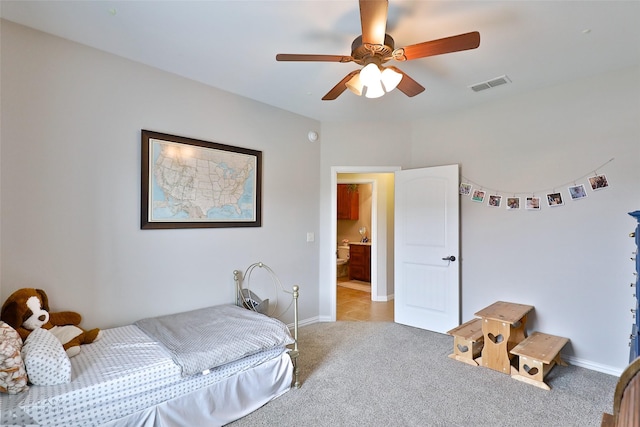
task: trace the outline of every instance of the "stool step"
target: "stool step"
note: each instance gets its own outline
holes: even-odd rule
[[[454,353],[448,356],[451,358],[474,366],[478,366],[478,364],[474,359],[480,355],[484,342],[481,319],[475,318],[447,332],[454,337]]]
[[[482,325],[482,321],[478,318],[474,318],[451,330],[446,333],[453,336],[457,336],[466,340],[478,341],[483,338]]]
[[[567,338],[536,332],[534,333],[521,342],[511,350],[511,353],[519,356],[519,368],[518,372],[512,375],[512,378],[547,390],[551,390],[549,386],[543,382],[544,378],[555,364],[566,365],[560,357],[560,352],[564,346],[569,341]]]
[[[510,351],[511,353],[516,355],[523,356],[538,360],[546,364],[551,363],[569,340],[566,338],[547,334],[539,332],[533,332],[530,336],[526,338]]]

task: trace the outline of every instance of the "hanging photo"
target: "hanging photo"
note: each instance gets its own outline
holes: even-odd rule
[[[587,197],[587,194],[585,188],[583,184],[579,184],[581,185],[576,185],[569,187],[568,188],[569,194],[572,200],[576,200],[581,199]]]
[[[484,200],[486,193],[485,191],[481,190],[474,190],[473,193],[472,197],[472,201],[482,203]]]
[[[526,197],[525,209],[532,210],[540,210],[540,198],[538,197]]]
[[[472,186],[471,184],[463,183],[461,183],[459,189],[459,194],[462,195],[468,196],[471,194]]]
[[[547,202],[550,207],[560,206],[564,204],[561,193],[550,193],[548,194],[547,195]]]
[[[595,175],[597,176],[590,177],[589,180],[590,185],[592,190],[595,191],[605,188],[609,186],[607,179],[605,175]]]
[[[488,206],[493,207],[500,207],[501,203],[502,196],[498,195],[490,195],[489,198],[488,202]]]
[[[506,209],[509,210],[513,210],[520,209],[520,198],[518,197],[508,197],[507,200]]]

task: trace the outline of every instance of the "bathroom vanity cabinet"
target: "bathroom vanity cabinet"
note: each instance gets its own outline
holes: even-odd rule
[[[367,282],[371,282],[371,245],[365,244],[351,244],[350,245],[349,270],[349,280],[359,280]]]
[[[359,217],[359,194],[357,188],[349,184],[337,184],[337,219],[357,220]]]

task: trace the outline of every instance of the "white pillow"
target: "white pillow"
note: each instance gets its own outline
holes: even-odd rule
[[[27,376],[23,360],[21,356],[22,340],[17,332],[9,325],[0,320],[0,393],[16,394],[28,389],[27,382]]]
[[[30,333],[24,343],[22,350],[22,356],[26,369],[29,382],[35,385],[53,385],[67,383],[71,381],[71,363],[61,343],[52,333],[45,329],[37,328]]]

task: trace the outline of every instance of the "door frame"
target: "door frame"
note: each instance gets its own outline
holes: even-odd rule
[[[338,174],[362,174],[393,173],[403,168],[397,166],[332,166],[330,187],[331,191],[331,212],[330,225],[329,248],[331,252],[327,258],[329,262],[327,269],[333,282],[330,293],[331,321],[336,321],[337,292],[336,277],[337,269],[335,252],[337,247],[337,194]],[[371,264],[371,272],[372,300],[376,300],[377,296],[378,280],[377,274],[378,268],[378,245],[377,238],[380,233],[387,231],[387,224],[380,224],[377,220],[377,203],[378,197],[377,193],[379,190],[377,183],[373,181],[372,192],[372,225],[371,236],[372,242],[371,249],[372,253]],[[361,182],[372,182],[372,180],[366,179]]]

